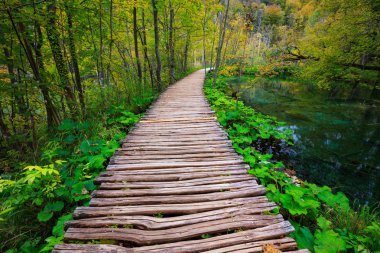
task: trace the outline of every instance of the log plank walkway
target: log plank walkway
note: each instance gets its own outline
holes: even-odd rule
[[[107,169],[95,180],[100,186],[98,190],[94,191],[88,207],[78,207],[74,213],[74,220],[66,223],[65,244],[57,245],[52,252],[59,253],[97,252],[122,253],[181,252],[233,253],[263,252],[263,245],[271,245],[284,252],[308,252],[298,249],[295,240],[286,236],[294,230],[289,221],[284,221],[281,215],[268,215],[264,213],[275,208],[275,203],[269,202],[265,195],[265,190],[247,171],[248,167],[233,149],[227,135],[218,123],[203,93],[204,70],[200,70],[186,77],[167,89],[128,135],[121,148],[114,154]],[[94,240],[99,241],[104,244],[81,244],[77,241],[90,242]]]

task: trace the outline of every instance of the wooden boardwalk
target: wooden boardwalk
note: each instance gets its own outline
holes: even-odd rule
[[[100,185],[99,190],[94,191],[89,207],[78,207],[74,213],[75,220],[66,223],[65,244],[57,245],[53,252],[59,253],[96,252],[124,253],[181,252],[234,253],[263,252],[263,245],[272,245],[284,252],[298,251],[294,240],[286,236],[294,230],[288,221],[284,221],[281,215],[266,215],[262,213],[276,208],[275,203],[269,202],[265,196],[265,188],[256,182],[255,178],[247,174],[248,167],[234,151],[226,134],[218,123],[203,94],[202,87],[205,75],[202,69],[190,75],[168,88],[131,132],[119,150],[114,154],[108,167],[95,181]],[[100,240],[103,244],[79,244],[78,241]]]

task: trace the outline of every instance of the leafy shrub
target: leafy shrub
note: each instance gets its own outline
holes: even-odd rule
[[[269,78],[278,77],[287,77],[293,75],[295,71],[295,67],[287,63],[283,62],[274,62],[269,64],[261,66],[259,68],[257,76],[262,77],[271,77]]]
[[[98,122],[92,121],[77,122],[70,119],[65,119],[57,129],[52,140],[46,144],[41,159],[47,165],[33,166],[28,166],[18,175],[13,179],[0,179],[0,198],[1,202],[0,211],[0,251],[11,248],[7,253],[18,252],[50,252],[56,243],[61,243],[63,239],[63,225],[65,221],[72,219],[71,213],[76,206],[86,204],[90,198],[90,192],[96,188],[93,182],[94,178],[104,169],[108,160],[120,145],[119,141],[125,137],[126,133],[139,119],[141,115],[129,111],[122,107],[112,107],[105,115],[104,119]],[[133,107],[138,111],[144,109],[153,99],[141,101],[137,101]],[[30,234],[22,231],[27,229],[34,232]],[[16,233],[19,237],[13,237]]]
[[[227,65],[229,66],[224,66],[220,69],[218,74],[224,76],[230,77],[231,76],[238,75],[239,71],[239,66],[237,65]]]

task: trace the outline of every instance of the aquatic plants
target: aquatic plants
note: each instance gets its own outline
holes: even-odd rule
[[[313,252],[338,252],[342,251],[363,252],[375,252],[380,249],[380,231],[378,213],[367,214],[360,218],[346,222],[362,222],[361,230],[349,229],[349,224],[344,224],[333,218],[346,214],[353,216],[357,212],[351,208],[348,198],[341,192],[333,193],[331,188],[306,182],[295,182],[293,178],[283,172],[285,168],[284,164],[273,159],[272,154],[261,153],[253,147],[258,140],[268,142],[273,148],[280,143],[292,144],[291,131],[285,127],[285,123],[279,122],[274,118],[257,112],[252,108],[245,106],[243,102],[237,100],[224,94],[228,85],[225,77],[219,77],[214,89],[212,88],[210,78],[206,79],[204,91],[220,123],[224,127],[233,143],[235,150],[243,156],[245,162],[250,165],[249,173],[255,176],[267,188],[267,197],[278,204],[280,209],[274,211],[282,214],[291,221],[296,230],[292,235],[296,240],[301,248],[307,248]]]

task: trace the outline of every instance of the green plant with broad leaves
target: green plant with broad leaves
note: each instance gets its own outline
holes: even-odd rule
[[[220,76],[217,80],[215,87],[211,85],[212,81],[210,77],[206,78],[204,91],[220,123],[224,127],[233,143],[234,149],[244,157],[244,161],[250,165],[249,173],[256,177],[266,188],[268,198],[278,204],[283,215],[292,222],[296,230],[292,234],[300,248],[306,248],[313,252],[321,253],[344,252],[380,252],[380,231],[378,213],[366,213],[360,217],[357,211],[351,208],[348,198],[341,192],[334,193],[329,187],[303,182],[299,185],[294,184],[292,179],[282,171],[285,167],[283,163],[275,160],[271,154],[261,153],[255,147],[256,142],[265,142],[272,147],[279,144],[291,145],[293,141],[291,137],[292,131],[286,127],[285,122],[278,122],[275,118],[259,113],[252,108],[244,105],[244,103],[226,95],[229,86],[228,81],[230,77]],[[344,216],[353,218],[348,222],[353,224],[342,224],[337,217]],[[353,229],[356,225],[360,223],[360,229]]]
[[[64,120],[57,128],[52,139],[45,146],[41,159],[46,165],[25,166],[23,172],[11,178],[0,178],[0,198],[2,202],[0,208],[0,242],[9,242],[7,247],[12,246],[12,234],[20,234],[25,241],[19,245],[20,239],[14,240],[14,246],[6,253],[24,252],[28,253],[41,252],[51,252],[55,244],[63,242],[64,222],[72,219],[72,210],[79,205],[87,205],[90,198],[90,192],[96,188],[93,181],[96,177],[105,167],[109,158],[120,145],[120,140],[124,139],[126,134],[142,116],[121,106],[109,109],[102,121],[88,121],[80,122],[69,119]],[[138,113],[146,109],[153,99],[136,99],[134,107]],[[25,229],[22,224],[28,224],[29,233],[35,233],[35,235],[23,237],[21,231]]]

